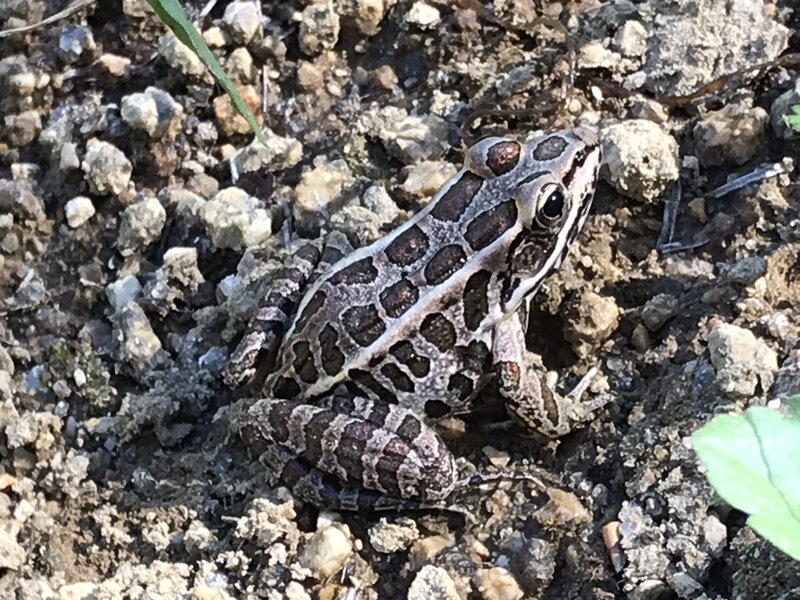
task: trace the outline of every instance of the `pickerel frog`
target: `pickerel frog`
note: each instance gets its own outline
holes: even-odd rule
[[[552,133],[526,143],[493,136],[469,148],[463,169],[446,182],[426,207],[391,233],[368,246],[345,254],[338,244],[301,246],[277,277],[229,362],[226,378],[233,385],[257,374],[264,378],[262,398],[252,402],[235,425],[247,444],[261,454],[261,461],[302,500],[334,509],[367,509],[445,506],[449,495],[462,483],[454,457],[431,425],[438,416],[468,412],[492,377],[510,413],[527,427],[548,436],[561,436],[589,415],[575,395],[560,396],[544,383],[541,365],[525,347],[528,301],[546,276],[560,265],[587,218],[598,176],[600,153],[597,133],[591,128],[578,127]]]

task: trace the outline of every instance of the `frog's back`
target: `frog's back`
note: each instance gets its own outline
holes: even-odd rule
[[[515,141],[493,138],[472,148],[465,168],[450,179],[423,210],[387,236],[339,261],[310,288],[300,305],[277,359],[277,370],[266,382],[267,392],[278,398],[314,397],[329,391],[341,382],[355,392],[384,398],[414,408],[425,399],[438,398],[452,410],[464,410],[483,384],[490,365],[491,334],[494,323],[509,311],[508,302],[518,281],[520,240],[530,231],[524,201],[514,191],[538,178],[550,177],[563,166],[558,159],[572,141],[556,135],[540,139],[529,147]],[[523,252],[523,259],[533,263],[549,253],[550,239],[531,240],[529,235],[524,241],[537,252]],[[550,143],[550,157],[539,149]]]

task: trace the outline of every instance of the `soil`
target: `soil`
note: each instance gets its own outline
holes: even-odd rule
[[[800,13],[792,0],[657,0],[536,5],[533,0],[335,0],[331,2],[185,3],[215,54],[265,126],[267,143],[259,149],[217,84],[174,42],[144,2],[110,0],[29,32],[0,38],[0,378],[0,598],[91,599],[251,598],[724,599],[800,598],[800,566],[748,529],[745,516],[715,497],[692,450],[690,435],[715,415],[784,400],[800,390],[800,193],[795,170],[800,138],[780,118],[800,99],[797,61],[745,74],[690,101],[658,103],[657,98],[684,95],[723,75],[800,51]],[[458,501],[469,513],[331,513],[297,502],[229,430],[230,417],[253,390],[228,388],[222,381],[222,367],[295,240],[340,231],[355,246],[378,239],[425,205],[445,179],[461,167],[466,143],[492,133],[521,139],[581,122],[596,125],[603,140],[604,168],[588,223],[563,265],[533,299],[529,344],[566,391],[593,366],[600,370],[587,395],[609,400],[587,425],[557,441],[544,441],[512,424],[490,389],[472,414],[446,418],[438,425],[456,454],[477,471],[507,468],[535,475],[544,485],[520,478],[463,491]],[[66,7],[62,1],[0,1],[0,30],[35,22]],[[766,165],[771,173],[718,195],[714,189]],[[459,130],[476,110],[520,111],[486,116]]]

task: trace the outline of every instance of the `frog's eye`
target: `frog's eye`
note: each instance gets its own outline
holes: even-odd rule
[[[541,193],[541,199],[536,218],[542,225],[547,227],[558,223],[564,215],[568,203],[565,191],[561,185],[557,184],[550,184],[543,187]]]
[[[491,137],[480,141],[467,151],[466,162],[467,169],[485,178],[490,178],[505,174],[512,170],[519,161],[522,149],[519,142],[500,137]]]

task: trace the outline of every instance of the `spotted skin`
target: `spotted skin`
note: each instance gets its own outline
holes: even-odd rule
[[[543,386],[524,347],[525,307],[544,277],[559,265],[587,216],[600,162],[597,135],[587,128],[559,131],[526,143],[500,138],[485,139],[468,151],[464,169],[448,181],[425,208],[385,238],[343,256],[337,263],[312,278],[314,257],[325,258],[326,248],[304,249],[300,268],[285,274],[292,292],[282,299],[282,337],[264,383],[264,398],[254,401],[237,426],[246,442],[263,454],[262,461],[303,499],[332,508],[350,509],[443,506],[458,482],[454,459],[430,424],[441,415],[469,412],[488,381],[495,379],[510,411],[532,429],[558,436],[580,419],[571,404],[569,416],[561,408],[560,399]],[[231,372],[252,373],[254,338],[261,344],[262,338],[249,333],[233,355]],[[305,280],[309,285],[303,294],[293,292]],[[258,314],[272,315],[268,301]]]

